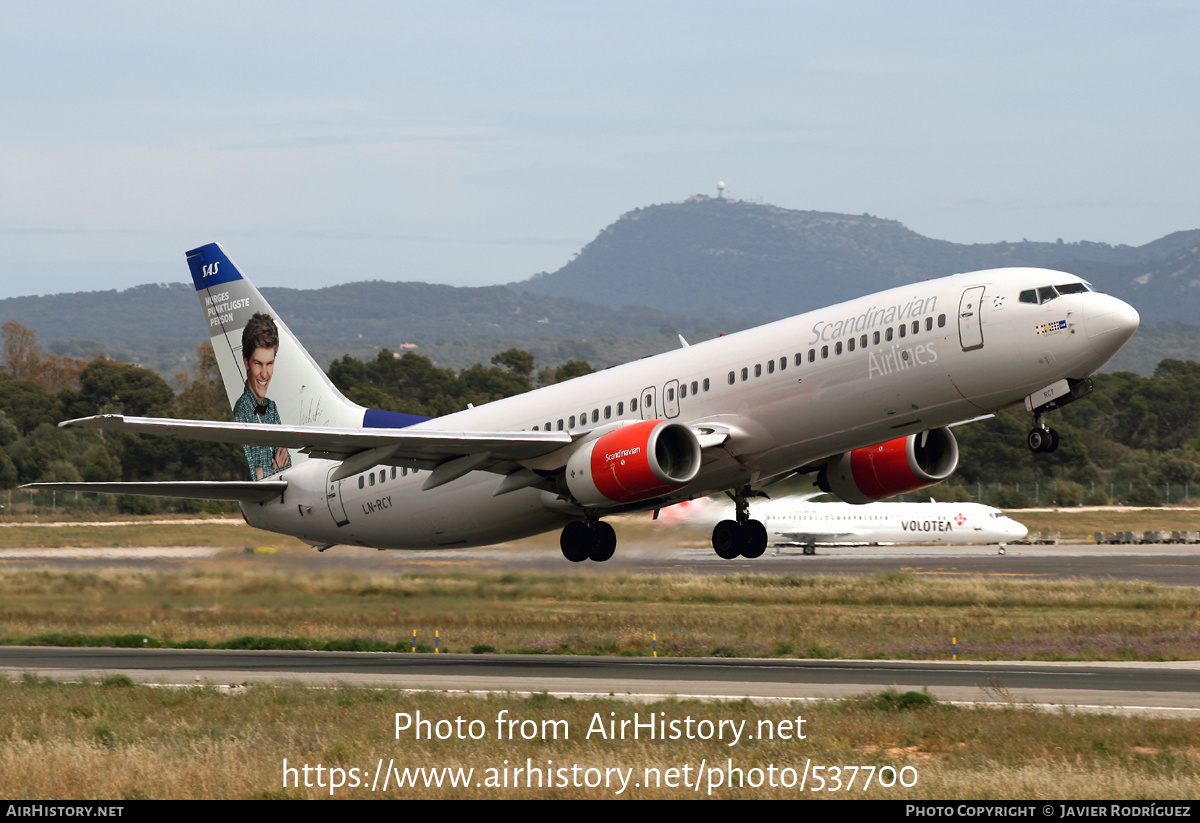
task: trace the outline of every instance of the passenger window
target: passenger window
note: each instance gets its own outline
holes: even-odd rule
[[[375,485],[375,476],[373,472],[371,472],[369,476],[369,483],[370,487]]]
[[[568,427],[573,430],[576,426],[576,417],[573,415],[569,417]]]
[[[782,356],[779,360],[779,368],[781,371],[786,369],[787,365],[787,358]]]
[[[741,377],[743,381],[748,380],[749,373],[748,368],[743,367],[741,371]]]
[[[829,349],[828,345],[823,345],[821,351],[821,355],[822,359],[827,359],[829,355]]]
[[[915,335],[919,332],[920,326],[919,321],[912,321],[911,328],[911,333]]]
[[[816,353],[815,349],[810,349],[808,352],[808,360],[810,363],[815,362],[816,357]]]
[[[943,328],[946,324],[946,314],[940,314],[938,318],[938,327]]]
[[[533,431],[538,431],[539,429],[538,425],[534,425],[532,428]]]
[[[632,398],[630,404],[630,412],[636,412],[638,407],[638,403],[636,398]]]
[[[395,480],[397,476],[397,468],[392,466],[391,471],[391,477],[394,481]]]
[[[610,405],[605,407],[604,411],[604,415],[605,419],[611,419],[611,411],[612,407]]]
[[[365,478],[361,475],[360,474],[358,481],[358,485],[361,490],[365,487]]]
[[[624,415],[624,402],[622,401],[617,403],[617,413],[618,417]]]
[[[755,377],[762,377],[762,368],[761,364],[757,364],[754,368]]]
[[[597,423],[599,419],[599,410],[592,410],[592,422]]]
[[[925,320],[926,331],[931,331],[933,327],[933,319],[934,318],[930,317]]]
[[[890,327],[885,330],[885,339],[888,343],[893,340],[893,329]]]
[[[775,370],[775,362],[776,361],[772,360],[767,362],[767,368],[768,374],[773,374]]]
[[[380,484],[383,484],[386,480],[386,469],[380,471]]]
[[[839,340],[835,345],[835,354],[840,355],[843,350],[843,343]]]
[[[703,382],[703,388],[705,392],[709,391],[710,387],[710,380],[706,377]]]
[[[795,365],[798,366],[802,365],[803,356],[801,352],[797,352],[795,355]]]
[[[873,343],[877,346],[880,342],[880,333],[878,330],[873,333]]]
[[[868,337],[866,334],[862,334],[860,340],[860,348],[866,348],[868,344]]]
[[[562,419],[558,419],[557,422],[557,429],[561,431],[564,427],[564,420]]]
[[[728,374],[728,382],[730,385],[734,385],[736,381],[735,372],[731,371]]]
[[[697,394],[698,389],[698,385],[697,381],[692,381],[691,386],[691,392],[693,395]]]
[[[854,337],[850,337],[847,343],[847,347],[848,351],[853,352],[855,349],[856,342]]]
[[[680,387],[680,398],[683,399],[687,397],[688,393],[688,387],[686,383],[682,383]]]

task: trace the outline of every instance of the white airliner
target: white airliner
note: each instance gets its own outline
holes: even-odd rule
[[[1090,392],[1090,377],[1126,343],[1140,324],[1136,310],[1068,273],[1032,268],[999,269],[963,274],[907,285],[434,419],[364,408],[343,397],[284,324],[272,310],[217,243],[187,251],[188,262],[236,422],[140,418],[108,413],[61,424],[245,445],[250,478],[245,481],[33,484],[45,488],[237,500],[249,525],[298,537],[320,548],[347,543],[390,550],[485,545],[560,528],[562,553],[571,561],[607,560],[616,548],[615,532],[601,517],[621,512],[651,510],[729,490],[736,500],[736,515],[713,528],[713,547],[721,557],[759,557],[767,545],[767,529],[748,512],[753,484],[797,472],[814,472],[822,486],[847,502],[864,503],[932,485],[950,476],[959,460],[956,442],[947,425],[1023,402],[1034,417],[1028,443],[1036,452],[1055,449],[1058,436],[1043,423],[1043,413]]]
[[[1027,537],[1028,529],[998,509],[977,503],[899,502],[880,502],[858,505],[836,502],[817,502],[799,497],[784,497],[755,505],[755,515],[765,524],[769,545],[801,545],[805,555],[815,554],[816,545],[893,545],[897,544],[940,545],[1003,544]],[[711,523],[725,516],[729,506],[704,506],[695,501],[677,515],[684,523]]]

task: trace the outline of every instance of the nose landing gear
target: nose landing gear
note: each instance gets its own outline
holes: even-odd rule
[[[1055,430],[1045,425],[1042,413],[1035,414],[1034,427],[1027,436],[1027,445],[1033,453],[1050,453],[1055,451],[1059,444],[1059,435]]]

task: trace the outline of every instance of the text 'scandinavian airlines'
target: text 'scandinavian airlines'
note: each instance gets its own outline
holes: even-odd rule
[[[815,554],[816,545],[892,545],[896,544],[945,545],[1002,544],[1023,539],[1028,535],[1028,529],[996,508],[971,502],[880,502],[858,505],[835,502],[814,502],[806,497],[781,498],[755,505],[755,514],[766,526],[769,545],[801,545],[806,555]],[[697,500],[676,515],[685,522],[712,523],[728,511],[728,506],[704,506]]]
[[[760,556],[767,545],[767,529],[749,514],[752,484],[800,471],[816,473],[821,487],[852,503],[864,503],[938,483],[955,471],[959,452],[948,425],[1024,401],[1033,418],[1027,444],[1036,451],[1054,450],[1059,437],[1043,423],[1043,413],[1090,392],[1090,377],[1128,341],[1140,323],[1136,310],[1068,273],[1032,268],[999,269],[954,275],[889,290],[434,419],[364,408],[346,400],[218,244],[208,244],[186,254],[236,422],[140,418],[111,414],[69,421],[64,424],[244,445],[249,469],[247,481],[35,484],[39,487],[238,500],[248,524],[295,536],[321,548],[343,543],[387,549],[458,547],[488,544],[560,528],[562,553],[572,561],[609,559],[616,548],[615,532],[602,517],[730,491],[737,514],[713,528],[713,548],[724,558]]]

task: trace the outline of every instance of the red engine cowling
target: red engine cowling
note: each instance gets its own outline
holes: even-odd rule
[[[940,428],[844,453],[830,460],[821,474],[821,488],[847,502],[857,504],[871,502],[933,485],[946,479],[955,471],[958,460],[958,445],[949,428]]]
[[[649,499],[675,490],[694,479],[700,468],[700,446],[695,434],[685,426],[663,420],[652,420],[629,424],[582,445],[569,459],[565,471],[565,479],[572,496],[582,505],[603,507]]]

